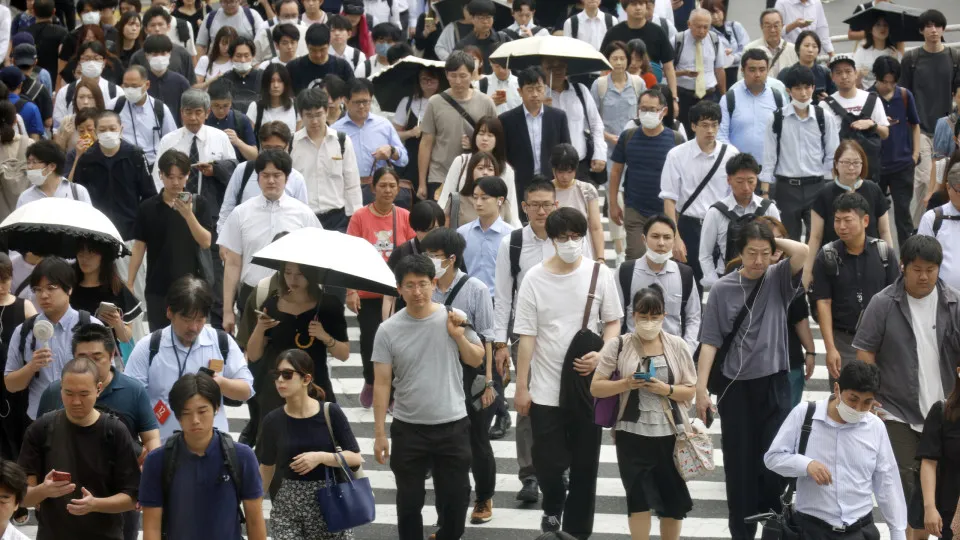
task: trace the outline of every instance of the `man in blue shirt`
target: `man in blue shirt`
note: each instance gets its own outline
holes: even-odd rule
[[[479,279],[488,287],[492,299],[495,288],[495,277],[497,253],[502,239],[513,230],[499,215],[507,195],[506,183],[500,177],[484,177],[477,182],[474,189],[474,204],[479,218],[458,228],[457,232],[465,238],[467,244],[464,254],[464,260],[471,275]]]
[[[9,91],[8,100],[14,104],[18,113],[23,119],[29,136],[35,140],[39,140],[45,131],[44,124],[40,111],[37,105],[27,100],[21,98],[19,94],[24,80],[23,72],[15,66],[8,66],[0,70],[0,79],[6,86]]]
[[[741,70],[743,74],[743,84],[735,84],[720,100],[722,118],[719,132],[717,137],[718,141],[732,144],[742,152],[763,157],[765,138],[765,128],[776,110],[782,108],[784,101],[782,95],[767,82],[769,59],[762,49],[749,49],[741,56]]]
[[[628,123],[629,128],[620,135],[611,157],[612,163],[608,193],[615,193],[619,190],[624,169],[628,165],[623,181],[625,208],[621,208],[613,196],[609,201],[611,219],[625,227],[627,236],[626,259],[632,260],[643,256],[646,250],[643,234],[644,223],[649,216],[663,212],[663,201],[659,198],[661,174],[667,154],[675,145],[677,139],[674,132],[662,124],[666,109],[666,99],[659,90],[651,89],[642,93],[638,101],[640,126]]]
[[[248,446],[228,440],[229,435],[214,428],[214,420],[221,408],[221,388],[215,380],[204,374],[187,373],[173,385],[170,392],[170,408],[185,428],[174,440],[147,455],[141,477],[139,500],[144,512],[143,538],[161,538],[161,530],[169,537],[181,540],[204,540],[214,538],[241,538],[241,506],[246,525],[247,539],[266,540],[266,526],[262,510],[263,491],[256,456]],[[172,459],[174,474],[166,493],[163,479],[164,462]],[[230,446],[235,447],[235,469],[227,466]],[[173,457],[167,456],[167,452],[175,453]]]
[[[257,146],[253,124],[245,114],[233,108],[232,83],[226,80],[219,80],[212,82],[208,90],[211,102],[211,111],[204,124],[219,129],[228,136],[240,163],[250,160],[255,160],[259,152]]]

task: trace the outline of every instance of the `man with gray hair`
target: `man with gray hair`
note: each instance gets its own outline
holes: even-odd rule
[[[756,48],[765,51],[770,59],[768,77],[772,79],[777,77],[782,70],[794,65],[799,61],[797,53],[793,44],[786,41],[782,36],[784,23],[782,14],[775,9],[770,8],[763,11],[760,16],[760,24],[762,32],[762,37],[747,44],[744,51]]]
[[[725,93],[727,85],[723,61],[725,56],[720,53],[720,40],[715,33],[710,32],[712,17],[709,11],[699,8],[691,11],[688,22],[688,29],[678,34],[674,43],[677,86],[679,102],[679,117],[688,134],[692,132],[688,118],[689,108],[705,98],[716,102],[720,95]]]
[[[151,168],[158,158],[156,147],[164,136],[177,129],[174,117],[170,110],[161,100],[148,95],[150,83],[146,68],[139,65],[132,65],[124,72],[122,85],[123,95],[106,103],[106,110],[111,110],[120,116],[122,124],[122,137],[124,141],[141,148],[144,152],[148,164]]]

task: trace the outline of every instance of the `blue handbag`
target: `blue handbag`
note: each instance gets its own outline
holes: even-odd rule
[[[325,468],[326,486],[317,490],[316,498],[329,532],[340,532],[373,522],[375,518],[375,502],[372,487],[362,468],[354,471],[348,466],[333,432],[329,414],[330,402],[324,402],[325,419],[335,450],[338,463],[344,479],[338,483],[330,467]]]

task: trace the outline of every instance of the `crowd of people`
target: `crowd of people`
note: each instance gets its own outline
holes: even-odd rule
[[[795,520],[807,539],[879,538],[872,511],[875,498],[892,539],[952,538],[960,484],[960,170],[960,52],[942,44],[947,18],[932,8],[918,17],[923,44],[908,50],[884,15],[849,36],[858,41],[855,54],[836,54],[820,0],[778,0],[754,21],[729,21],[724,0],[465,1],[458,20],[442,20],[435,3],[412,0],[278,0],[274,3],[113,0],[27,0],[24,6],[0,8],[0,217],[52,196],[91,205],[110,219],[130,253],[86,237],[70,260],[41,251],[0,253],[0,404],[0,534],[14,540],[34,508],[41,538],[127,539],[202,538],[346,539],[364,536],[325,512],[317,497],[365,461],[331,378],[331,364],[351,357],[346,311],[356,315],[363,377],[358,404],[374,412],[373,458],[395,475],[397,536],[423,540],[425,480],[432,476],[439,523],[429,538],[459,540],[466,525],[493,521],[498,466],[490,443],[515,428],[520,504],[541,503],[543,538],[587,539],[593,532],[603,426],[614,437],[631,539],[649,539],[654,514],[664,539],[678,539],[694,503],[676,453],[694,415],[708,427],[719,415],[730,537],[755,539],[754,514],[780,509],[788,479],[796,478]],[[397,296],[326,286],[318,268],[287,261],[278,271],[254,263],[254,253],[306,227],[336,231],[368,242],[395,275]],[[562,55],[514,71],[490,59],[507,42],[552,34],[587,42],[609,60],[609,73],[573,73]],[[822,332],[831,395],[818,403],[800,403],[816,367],[811,315]],[[407,89],[385,88],[377,76],[411,54],[428,60]],[[236,442],[229,433],[225,406],[248,407],[250,418]],[[616,400],[609,423],[599,422],[597,401]],[[388,111],[384,90],[403,98]],[[513,382],[514,428],[506,389]]]

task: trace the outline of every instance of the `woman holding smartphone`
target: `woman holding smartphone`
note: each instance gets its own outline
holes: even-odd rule
[[[143,314],[141,303],[125,285],[116,270],[116,252],[114,247],[90,241],[80,244],[74,265],[77,278],[77,283],[70,295],[70,305],[77,310],[84,310],[95,316],[112,329],[125,359],[132,351],[133,339],[132,326],[136,319]]]
[[[628,520],[632,540],[650,538],[651,512],[656,511],[660,526],[660,537],[666,540],[679,540],[682,520],[693,507],[688,487],[674,465],[673,455],[676,438],[674,410],[681,415],[692,406],[697,378],[695,366],[684,339],[661,331],[665,310],[663,291],[658,285],[638,290],[633,299],[634,332],[609,341],[603,347],[591,386],[591,394],[598,399],[619,395],[620,408],[614,429],[619,471],[627,494]],[[621,374],[620,380],[610,380],[614,372]]]

